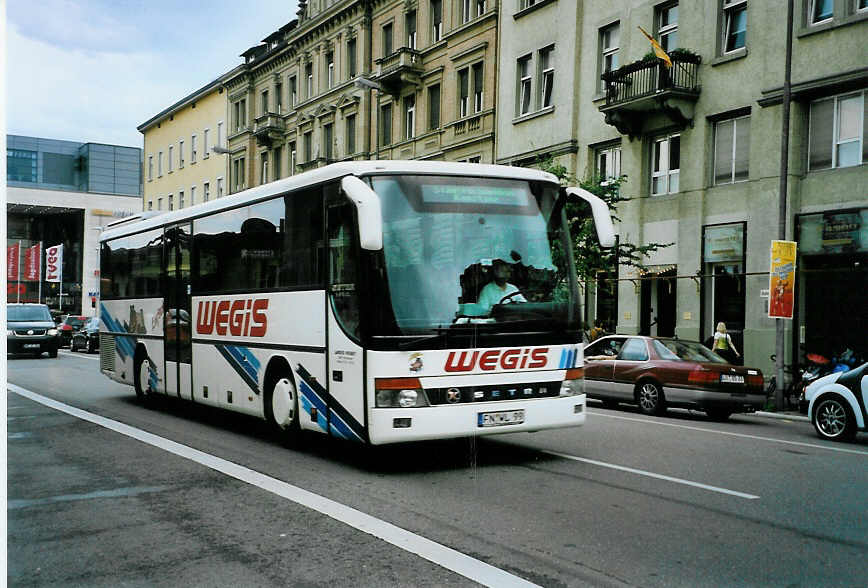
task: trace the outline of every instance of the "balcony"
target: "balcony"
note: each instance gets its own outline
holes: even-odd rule
[[[282,139],[285,129],[285,124],[283,119],[280,115],[273,113],[267,113],[256,118],[253,131],[254,136],[258,146],[270,146],[272,142]]]
[[[420,52],[403,46],[390,55],[375,60],[377,70],[373,78],[383,86],[392,94],[399,94],[402,88],[409,84],[421,87],[422,58]]]
[[[699,72],[700,56],[676,50],[670,56],[673,66],[667,69],[663,62],[657,58],[640,60],[613,71],[604,73],[601,77],[605,85],[605,104],[598,109],[604,114],[606,123],[615,126],[620,133],[634,137],[649,133],[672,123],[683,129],[692,123],[695,103],[700,95]]]

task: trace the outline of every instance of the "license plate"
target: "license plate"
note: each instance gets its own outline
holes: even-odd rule
[[[524,422],[525,413],[523,409],[518,410],[504,411],[481,413],[478,414],[478,427],[490,427],[512,425],[520,424]]]
[[[23,347],[23,348],[28,349],[32,349],[41,347],[40,346],[40,344],[36,343],[32,343],[28,344],[24,344]]]
[[[735,374],[720,374],[720,382],[725,383],[744,384],[744,376]]]

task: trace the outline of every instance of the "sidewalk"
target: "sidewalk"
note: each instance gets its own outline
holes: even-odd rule
[[[752,414],[760,417],[805,422],[811,422],[809,417],[797,411],[783,411],[779,412],[763,411],[758,411]]]

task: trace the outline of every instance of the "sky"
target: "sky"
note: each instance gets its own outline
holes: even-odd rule
[[[296,17],[296,0],[253,0],[249,3],[217,0],[6,0],[6,132],[10,134],[141,147],[144,139],[135,127],[242,62],[241,53]]]

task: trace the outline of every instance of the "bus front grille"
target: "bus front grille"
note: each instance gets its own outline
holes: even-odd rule
[[[100,370],[114,372],[115,370],[116,344],[114,335],[100,333]]]

